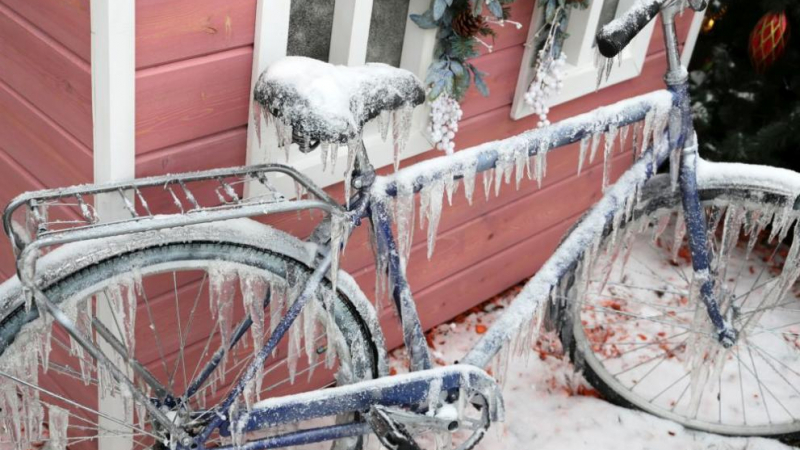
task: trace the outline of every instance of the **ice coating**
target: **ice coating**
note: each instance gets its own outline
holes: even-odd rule
[[[667,91],[659,91],[630,99],[562,121],[550,127],[536,129],[499,141],[490,142],[457,152],[453,155],[430,159],[400,170],[392,176],[378,178],[373,186],[373,196],[383,197],[390,193],[396,193],[395,207],[398,230],[398,246],[405,261],[410,250],[413,217],[414,193],[422,189],[422,208],[420,212],[420,225],[428,222],[428,253],[431,254],[435,245],[435,229],[441,215],[441,189],[433,189],[445,180],[465,179],[465,196],[471,202],[477,171],[482,168],[483,188],[487,201],[493,189],[497,196],[503,183],[510,183],[513,175],[517,188],[524,177],[535,180],[540,187],[546,174],[547,156],[550,149],[566,142],[581,139],[581,152],[585,155],[590,135],[593,154],[597,150],[602,135],[608,131],[606,152],[610,155],[617,133],[615,124],[622,122],[637,108],[646,108],[653,124],[658,116],[658,124],[665,124],[672,107],[672,95]],[[658,138],[663,141],[664,133],[660,133]],[[495,169],[487,168],[492,161]],[[606,164],[610,163],[611,158],[606,158]]]

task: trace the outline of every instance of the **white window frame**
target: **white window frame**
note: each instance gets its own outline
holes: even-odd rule
[[[360,66],[366,62],[367,49],[373,2],[378,0],[336,0],[334,12],[329,59],[331,63],[352,66]],[[271,64],[287,54],[291,0],[258,0],[257,5],[253,63],[250,99],[259,75]],[[433,52],[436,41],[436,30],[423,30],[407,18],[400,67],[410,71],[424,80],[427,69],[433,58]],[[335,172],[323,171],[319,151],[314,151],[304,155],[295,145],[291,145],[288,164],[310,177],[322,188],[343,181],[346,151],[340,150]],[[251,103],[247,134],[247,165],[273,162],[286,163],[283,149],[278,151],[276,133],[273,125],[262,131],[261,146],[256,138],[253,120],[253,106]],[[376,123],[369,123],[365,126],[363,138],[370,160],[376,168],[386,166],[393,162],[392,137],[383,142]],[[427,136],[426,130],[429,112],[427,107],[417,107],[414,113],[410,138],[401,158],[407,158],[427,151],[433,147]],[[408,14],[421,14],[430,7],[430,0],[410,0]],[[293,194],[294,184],[286,177],[279,176],[276,180],[276,187],[286,193]],[[246,195],[259,194],[253,190]]]
[[[564,42],[563,51],[567,56],[567,61],[562,91],[551,99],[550,106],[554,106],[594,92],[597,88],[597,71],[594,65],[595,51],[593,46],[594,36],[604,2],[600,0],[591,0],[589,8],[584,10],[576,9],[571,10],[567,31],[570,35]],[[615,61],[610,77],[601,84],[600,89],[634,78],[641,74],[656,21],[652,20],[631,42],[620,54],[621,62]],[[531,64],[537,49],[531,44],[535,33],[542,26],[543,20],[542,9],[537,5],[533,10],[530,29],[525,51],[523,55],[511,113],[513,119],[518,120],[533,114],[533,109],[524,102],[524,96],[534,76],[534,68]],[[615,14],[616,18],[632,6],[635,0],[620,0]]]

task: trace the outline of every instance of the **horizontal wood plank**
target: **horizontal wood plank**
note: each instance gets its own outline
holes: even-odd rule
[[[57,187],[90,182],[92,178],[92,155],[91,150],[76,140],[53,121],[18,94],[6,84],[0,81],[0,134],[3,138],[2,145],[5,151],[21,165],[33,173],[44,187]],[[23,193],[21,187],[17,194]]]
[[[136,137],[136,150],[138,154],[173,145],[241,126],[246,124],[249,104],[249,88],[252,59],[252,47],[245,47],[137,72]]]
[[[30,0],[0,0],[4,4],[31,23],[75,54],[87,62],[91,60],[90,23],[90,0],[50,0],[46,1]]]
[[[89,65],[4,5],[0,4],[0,68],[0,79],[75,137],[86,146],[91,146],[92,137],[91,84]]]
[[[136,66],[142,68],[209,54],[252,44],[254,39],[256,0],[235,1],[219,0],[138,0],[136,4]]]

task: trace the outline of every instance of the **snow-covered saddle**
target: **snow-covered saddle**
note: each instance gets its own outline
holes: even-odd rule
[[[261,74],[255,88],[254,99],[276,119],[291,127],[293,141],[299,144],[301,149],[307,151],[321,142],[344,144],[354,139],[360,138],[363,125],[384,111],[394,110],[407,105],[412,107],[423,103],[425,96],[421,81],[411,72],[380,63],[369,63],[360,67],[339,66],[304,57],[286,57],[272,65]]]

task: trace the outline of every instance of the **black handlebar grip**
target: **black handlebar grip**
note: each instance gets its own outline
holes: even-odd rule
[[[601,54],[607,58],[611,58],[615,56],[625,48],[628,44],[659,12],[664,0],[641,0],[620,17],[603,26],[596,36],[596,43]]]

